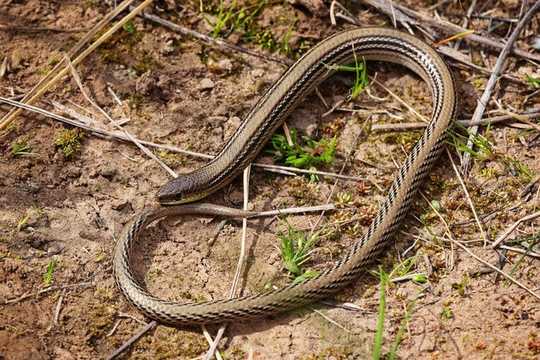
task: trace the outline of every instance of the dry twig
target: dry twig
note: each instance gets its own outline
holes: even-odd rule
[[[98,47],[104,42],[126,23],[134,17],[146,7],[151,4],[153,0],[145,0],[138,6],[97,39],[85,50],[72,61],[73,65],[75,66],[81,62]],[[28,96],[24,102],[27,104],[33,104],[49,89],[66,75],[69,71],[69,67],[67,66],[58,71],[56,75],[51,71],[45,78],[51,77],[44,85],[34,87],[32,96]],[[8,113],[5,117],[0,120],[0,130],[5,129],[15,118],[20,113],[20,109],[17,109],[12,112]],[[85,42],[81,42],[80,48],[78,44],[73,48],[78,50],[83,47]],[[131,0],[127,0],[120,6],[123,8],[128,5]],[[95,27],[90,31],[97,33],[101,28]],[[114,9],[112,14],[116,14],[118,9]],[[106,17],[107,21],[113,18],[111,17]],[[103,26],[108,22],[103,22]]]
[[[528,287],[513,277],[492,264],[476,255],[460,242],[456,241],[453,236],[448,224],[437,209],[428,200],[428,203],[433,211],[435,212],[446,228],[446,232],[451,243],[456,245],[468,253],[472,257],[476,260],[503,276],[526,291],[534,297],[540,300],[540,296]]]
[[[433,16],[417,12],[400,4],[393,4],[393,11],[390,5],[390,1],[386,0],[356,0],[367,4],[376,8],[391,18],[394,12],[397,20],[407,27],[412,24],[420,28],[423,26],[431,26],[445,32],[450,35],[468,30],[460,26]],[[476,34],[472,34],[467,36],[466,40],[478,43],[491,48],[498,49],[504,49],[508,43],[503,41],[490,38]],[[527,52],[517,48],[513,47],[509,50],[514,54],[523,58],[535,61],[540,61],[540,55]],[[537,5],[536,3],[533,8]]]
[[[508,238],[513,231],[515,231],[520,224],[534,219],[540,217],[540,211],[530,214],[518,220],[510,226],[492,243],[491,247],[493,248],[497,248],[504,241]]]
[[[129,339],[124,343],[110,355],[107,358],[107,360],[112,360],[123,353],[126,350],[141,337],[149,331],[156,327],[157,326],[157,322],[156,321],[152,321],[147,324],[138,332]]]
[[[493,90],[503,69],[504,64],[507,57],[510,53],[521,31],[540,7],[540,1],[537,1],[527,12],[518,23],[506,43],[498,57],[495,65],[489,78],[482,95],[478,101],[477,106],[471,119],[473,122],[481,119],[488,104]],[[463,171],[466,175],[469,171],[471,158],[469,152],[466,152],[463,157],[462,166]],[[478,131],[478,126],[474,126],[469,129],[469,139],[467,145],[471,149],[473,145],[473,140]]]
[[[271,62],[286,66],[292,65],[292,61],[287,59],[283,60],[275,57],[259,53],[249,49],[232,44],[220,39],[215,38],[181,26],[152,14],[142,13],[140,16],[146,19],[161,25],[175,32],[195,38],[208,44],[216,46],[219,48],[231,51],[243,53],[255,57]]]
[[[123,141],[132,142],[126,135],[118,132],[114,132],[86,124],[82,122],[64,117],[45,110],[32,105],[25,104],[0,96],[0,102],[2,102],[34,112],[69,125],[84,129],[94,134],[107,138],[115,138]],[[279,173],[287,175],[295,175],[290,173],[312,174],[343,179],[351,181],[369,181],[371,180],[361,177],[344,175],[340,174],[322,171],[302,169],[284,166],[258,163],[254,163],[253,166],[264,169],[267,171]],[[171,145],[161,144],[134,138],[138,143],[148,146],[169,151],[206,159],[213,159],[213,155],[204,154],[183,149]]]
[[[245,266],[246,260],[246,248],[247,226],[247,220],[245,217],[242,221],[242,231],[240,252],[235,274],[229,294],[229,298],[234,298],[239,284],[241,275]],[[244,171],[243,176],[243,187],[244,193],[243,206],[244,210],[248,210],[249,202],[249,182],[251,166],[250,164]],[[213,342],[204,359],[209,360],[212,358],[223,335],[226,329],[227,324],[223,324],[219,329]]]
[[[468,191],[466,186],[456,166],[448,148],[446,148],[446,152],[451,163],[454,171],[462,187],[467,200],[472,211],[476,222],[479,228],[484,241],[484,246],[486,246],[489,241],[487,236],[481,223],[479,219],[474,205]]]

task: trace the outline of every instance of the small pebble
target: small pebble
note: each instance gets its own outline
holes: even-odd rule
[[[213,81],[207,78],[205,78],[200,82],[199,87],[200,90],[209,90],[213,88],[214,88],[215,84]]]
[[[226,71],[228,72],[232,71],[233,67],[233,64],[231,60],[229,59],[223,59],[218,62],[218,66],[222,71]]]
[[[532,47],[537,50],[540,50],[540,37],[535,37],[533,40]]]
[[[251,74],[254,78],[258,78],[263,76],[265,73],[266,72],[262,69],[254,69],[251,73]]]

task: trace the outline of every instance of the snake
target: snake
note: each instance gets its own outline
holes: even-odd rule
[[[393,29],[368,27],[351,29],[338,32],[315,45],[302,56],[270,87],[252,108],[231,137],[215,157],[203,166],[189,173],[179,175],[159,189],[157,198],[161,205],[141,212],[127,223],[115,247],[113,257],[113,270],[117,286],[130,303],[149,318],[170,326],[187,326],[195,324],[213,324],[268,316],[283,312],[330,297],[357,279],[382,253],[409,212],[411,204],[423,181],[439,157],[449,128],[452,124],[457,110],[457,98],[453,74],[434,48],[412,35]],[[198,202],[229,183],[251,163],[275,131],[299,103],[324,80],[343,67],[360,58],[370,61],[381,61],[401,65],[416,73],[429,87],[433,104],[431,118],[423,134],[415,144],[397,172],[385,198],[367,229],[345,252],[341,259],[312,278],[277,289],[255,294],[201,302],[181,302],[162,299],[151,294],[133,270],[132,251],[141,240],[145,229],[155,221],[171,216],[189,215],[246,218],[253,216],[253,212]]]

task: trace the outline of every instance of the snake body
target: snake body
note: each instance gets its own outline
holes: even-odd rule
[[[270,315],[328,297],[352,282],[381,252],[406,214],[421,183],[440,153],[447,129],[456,114],[456,97],[454,83],[450,71],[435,50],[417,38],[395,30],[378,28],[366,28],[345,31],[335,34],[315,46],[302,57],[270,88],[249,113],[237,131],[214,159],[202,168],[174,179],[159,190],[158,198],[162,204],[176,204],[190,202],[202,198],[232,181],[253,159],[295,106],[312,90],[336,70],[335,65],[347,64],[357,58],[390,62],[406,66],[421,77],[430,87],[433,100],[432,118],[424,133],[405,160],[369,228],[351,247],[339,262],[312,279],[274,291],[229,299],[196,303],[181,303],[163,300],[151,295],[134,275],[130,262],[131,251],[146,226],[156,220],[167,216],[189,214],[234,217],[249,217],[253,213],[207,204],[197,203],[163,207],[141,213],[127,225],[115,248],[113,266],[117,285],[132,304],[149,317],[165,324],[180,325],[214,323]]]

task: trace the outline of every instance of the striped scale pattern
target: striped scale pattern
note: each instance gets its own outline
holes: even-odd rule
[[[158,197],[163,204],[181,203],[186,199],[200,198],[226,185],[252,161],[275,130],[306,95],[334,72],[332,65],[343,65],[351,62],[354,57],[391,62],[408,67],[429,84],[433,100],[432,118],[422,137],[416,144],[398,172],[376,216],[366,232],[336,264],[316,277],[303,283],[259,294],[202,303],[180,303],[159,299],[148,293],[133,273],[130,262],[131,252],[146,226],[158,219],[168,216],[188,214],[235,217],[249,217],[251,213],[209,204],[196,203],[157,208],[138,215],[127,225],[115,248],[113,267],[117,285],[132,304],[149,317],[166,324],[177,325],[212,323],[263,316],[283,311],[330,296],[352,282],[381,252],[388,243],[405,216],[421,183],[440,154],[447,129],[455,116],[457,106],[454,83],[450,72],[445,63],[431,47],[412,36],[395,30],[378,28],[365,28],[345,31],[334,35],[315,46],[300,59],[268,90],[250,112],[235,134],[212,161],[202,168],[173,180],[160,189]]]

